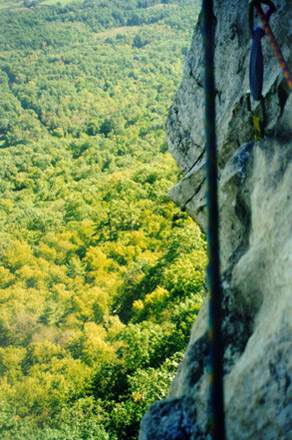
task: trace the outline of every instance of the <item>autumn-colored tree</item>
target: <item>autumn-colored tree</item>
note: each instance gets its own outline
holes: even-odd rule
[[[206,262],[204,238],[197,227],[167,199],[166,193],[179,179],[180,173],[167,150],[164,125],[171,99],[179,83],[183,60],[198,10],[194,1],[126,0],[81,1],[57,0],[28,2],[24,5],[13,0],[1,3],[0,66],[0,338],[0,430],[2,440],[75,440],[95,438],[101,440],[136,439],[140,419],[147,406],[155,399],[163,398],[182,356],[176,352],[185,350],[191,326],[203,301],[204,270]]]

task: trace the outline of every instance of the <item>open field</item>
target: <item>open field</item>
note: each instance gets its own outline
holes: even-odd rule
[[[23,2],[22,2],[18,0],[0,0],[0,10],[7,9],[16,9],[23,8]],[[59,3],[63,6],[67,5],[68,4],[75,0],[46,0],[40,2],[39,5],[49,6],[58,4]]]
[[[58,3],[61,3],[63,7],[64,6],[68,4],[73,2],[71,1],[75,1],[73,0],[46,0],[41,2],[42,5],[54,5]]]
[[[0,0],[0,10],[2,9],[11,8],[15,8],[20,6],[20,2],[18,1],[10,1]]]
[[[23,6],[23,2],[19,0],[0,0],[0,10],[3,9],[10,9],[8,8],[15,9],[22,8]],[[49,6],[56,5],[59,3],[63,6],[73,2],[75,0],[44,0],[39,3],[39,5]],[[146,9],[158,9],[168,7],[176,7],[179,5],[175,4],[158,4],[156,5],[150,6],[150,7]]]
[[[158,4],[150,6],[147,8],[145,9],[159,9],[167,7],[178,7],[178,4],[177,3],[173,4],[167,4],[162,3]]]

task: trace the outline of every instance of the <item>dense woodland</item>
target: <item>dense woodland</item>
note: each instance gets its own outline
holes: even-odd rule
[[[167,151],[164,126],[169,105],[180,80],[184,55],[187,51],[199,8],[198,0],[167,1],[141,0],[31,1],[1,1],[0,29],[0,284],[0,431],[2,440],[136,440],[140,419],[150,403],[164,397],[186,346],[192,324],[202,303],[205,265],[205,241],[197,226],[167,199],[167,190],[179,180],[179,171]]]

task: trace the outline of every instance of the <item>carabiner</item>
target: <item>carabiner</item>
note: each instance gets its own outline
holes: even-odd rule
[[[272,0],[249,0],[248,8],[249,28],[249,32],[251,37],[253,36],[254,26],[254,7],[262,5],[261,4],[261,3],[265,4],[269,7],[265,14],[267,21],[270,17],[273,12],[275,12],[276,8]]]

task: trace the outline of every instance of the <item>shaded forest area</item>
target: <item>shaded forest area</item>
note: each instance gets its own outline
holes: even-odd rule
[[[21,3],[0,1],[0,185],[1,189],[0,210],[0,431],[2,440],[73,440],[88,439],[113,440],[136,439],[140,420],[149,404],[164,397],[188,341],[191,326],[202,303],[205,266],[205,240],[196,225],[167,199],[167,191],[179,178],[179,171],[167,151],[164,126],[169,105],[180,80],[184,55],[187,51],[199,9],[198,1],[112,0],[89,0],[83,2],[27,1]]]

